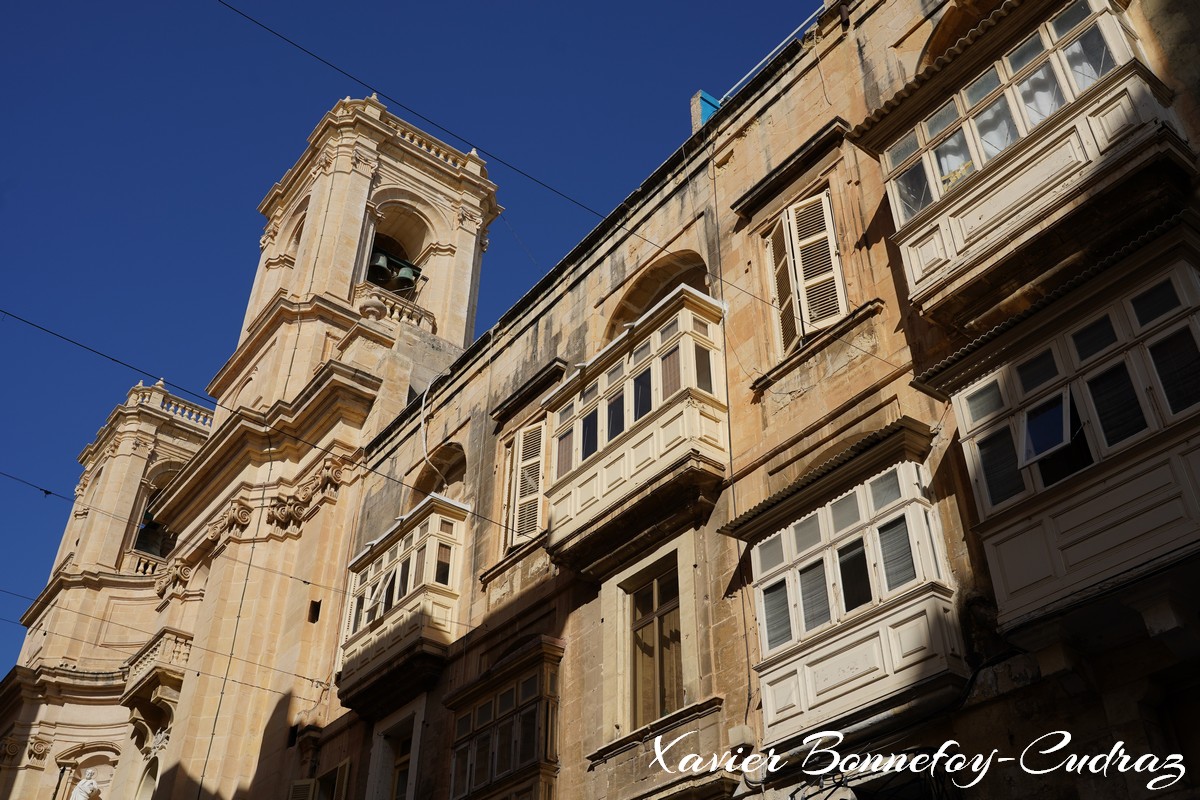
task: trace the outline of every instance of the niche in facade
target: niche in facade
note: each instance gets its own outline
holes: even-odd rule
[[[401,207],[393,205],[381,209],[379,221],[376,227],[367,260],[366,280],[390,292],[411,299],[417,295],[424,279],[421,268],[417,264],[428,237],[428,231],[422,220]]]

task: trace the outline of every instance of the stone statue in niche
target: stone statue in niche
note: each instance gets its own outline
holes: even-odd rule
[[[83,778],[75,787],[70,796],[70,800],[92,800],[97,797],[99,789],[95,777],[95,770],[90,768],[85,770]]]

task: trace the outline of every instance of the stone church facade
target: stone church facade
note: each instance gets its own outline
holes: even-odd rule
[[[725,798],[1193,797],[1196,773],[1169,780],[1168,755],[1200,768],[1200,425],[1200,229],[1196,213],[1200,11],[1166,0],[846,0],[828,3],[804,32],[723,103],[693,102],[693,136],[482,336],[471,339],[489,225],[501,211],[484,163],[400,121],[373,98],[339,101],[310,134],[306,151],[261,203],[267,231],[237,348],[209,386],[215,410],[173,396],[162,384],[134,387],[79,457],[84,472],[47,585],[25,614],[26,646],[0,688],[0,796],[36,800],[71,798],[91,769],[103,800],[278,798],[282,800],[685,800]],[[1073,773],[1034,748],[1030,760],[1044,775],[995,762],[975,785],[946,768],[877,776],[835,766],[814,775],[814,732],[840,731],[842,752],[927,755],[954,739],[957,753],[1014,756],[1052,730],[1071,733],[1065,753],[1158,755],[1162,789],[1148,772]],[[771,753],[774,768],[678,770],[682,755]]]

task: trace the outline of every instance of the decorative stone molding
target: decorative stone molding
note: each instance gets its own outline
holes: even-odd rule
[[[268,523],[278,530],[286,530],[292,527],[301,525],[322,502],[335,500],[341,483],[346,465],[344,461],[337,457],[328,457],[321,464],[291,495],[279,494],[271,501],[266,510],[266,516]]]
[[[233,499],[228,508],[218,516],[218,518],[208,524],[208,539],[213,540],[219,540],[225,535],[234,531],[244,530],[249,524],[252,518],[253,508],[245,501],[240,498]]]
[[[168,590],[178,586],[185,589],[193,574],[193,567],[183,563],[176,559],[172,559],[165,569],[159,573],[155,581],[155,591],[161,597],[165,595]]]
[[[364,148],[356,146],[353,151],[352,156],[352,169],[363,174],[369,178],[374,178],[378,170],[379,162],[375,154]]]
[[[19,756],[23,748],[23,742],[15,737],[9,736],[0,739],[0,761],[9,761]]]
[[[315,178],[327,171],[334,162],[334,155],[332,147],[328,146],[316,156],[312,169],[310,171],[310,177]]]
[[[51,740],[41,736],[35,735],[29,739],[28,746],[28,755],[31,761],[40,763],[44,761],[49,753],[52,742]]]

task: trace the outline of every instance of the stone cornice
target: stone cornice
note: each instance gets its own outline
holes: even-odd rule
[[[197,514],[216,500],[218,491],[234,497],[244,483],[243,472],[246,467],[267,462],[299,461],[316,452],[316,459],[332,454],[348,457],[358,450],[357,432],[365,421],[382,382],[379,378],[339,362],[326,362],[294,401],[278,401],[264,412],[241,410],[226,420],[164,492],[164,496],[155,505],[156,516],[176,525],[181,532],[195,526]]]

